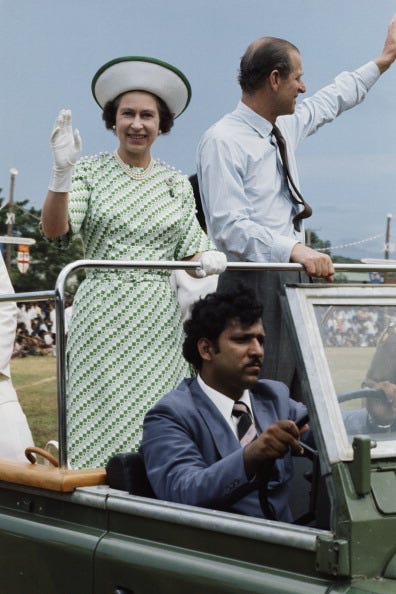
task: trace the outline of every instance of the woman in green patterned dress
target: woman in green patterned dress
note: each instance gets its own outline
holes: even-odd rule
[[[106,127],[113,130],[119,141],[119,148],[113,153],[106,152],[80,160],[81,139],[78,130],[73,131],[70,110],[59,112],[51,138],[53,157],[53,174],[42,212],[42,229],[48,238],[61,238],[61,244],[73,233],[82,235],[87,259],[140,260],[200,260],[201,264],[194,274],[200,276],[222,273],[226,265],[225,255],[214,250],[197,222],[193,194],[188,178],[151,156],[151,147],[159,134],[169,132],[175,119],[186,107],[190,98],[190,86],[184,74],[168,64],[150,58],[126,57],[106,63],[93,78],[92,89],[95,99],[102,108]],[[162,394],[175,387],[190,372],[181,351],[183,336],[180,310],[169,280],[171,272],[160,270],[123,270],[89,269],[76,294],[67,345],[68,385],[67,410],[68,458],[72,468],[103,466],[114,453],[136,449],[140,442],[142,421],[145,413]]]

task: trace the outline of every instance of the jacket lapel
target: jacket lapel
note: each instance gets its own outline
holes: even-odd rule
[[[250,391],[250,395],[253,413],[258,431],[260,433],[264,431],[273,423],[280,418],[284,419],[288,418],[288,408],[287,404],[288,400],[282,399],[281,396],[272,390],[270,390],[266,384],[260,382],[254,387],[254,391]]]
[[[211,434],[221,457],[223,458],[241,447],[239,442],[221,413],[199,386],[198,382],[194,379],[190,387],[191,392],[197,411]]]
[[[269,425],[273,423],[274,419],[270,411],[268,406],[268,402],[264,399],[259,397],[257,394],[250,392],[251,403],[256,426],[258,434],[262,433]]]

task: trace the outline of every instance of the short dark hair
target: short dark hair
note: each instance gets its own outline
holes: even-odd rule
[[[286,77],[290,74],[291,70],[290,52],[293,50],[299,52],[298,48],[286,40],[272,37],[263,37],[251,43],[248,47],[241,59],[238,80],[243,92],[250,94],[263,87],[270,74],[274,70],[278,70],[282,78]]]
[[[260,319],[262,314],[262,305],[258,302],[254,291],[246,286],[239,284],[235,289],[211,293],[195,302],[191,311],[191,317],[183,324],[186,335],[183,346],[183,354],[186,360],[197,369],[201,369],[202,361],[197,346],[199,339],[206,338],[210,340],[216,345],[219,337],[230,321],[234,319],[238,320],[243,327],[249,327]]]
[[[168,133],[174,125],[174,118],[166,103],[156,95],[152,94],[156,101],[158,109],[160,121],[160,129],[163,134]],[[106,128],[111,130],[116,122],[116,115],[120,102],[123,93],[115,98],[115,99],[107,102],[103,108],[102,119],[104,120]]]

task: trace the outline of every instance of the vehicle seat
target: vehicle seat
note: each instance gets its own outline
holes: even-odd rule
[[[147,477],[143,459],[141,455],[137,452],[128,452],[114,455],[108,462],[106,466],[107,480],[107,484],[112,488],[127,491],[131,494],[146,497],[156,498]]]

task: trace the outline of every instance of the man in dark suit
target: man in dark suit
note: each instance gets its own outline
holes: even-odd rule
[[[300,434],[309,435],[308,427],[298,428],[295,422],[302,418],[306,412],[304,405],[291,399],[287,386],[274,380],[258,380],[264,357],[264,332],[261,320],[262,309],[251,290],[238,287],[237,290],[210,294],[195,303],[190,318],[185,325],[184,357],[198,370],[197,378],[184,380],[177,388],[164,396],[145,416],[141,450],[149,480],[157,497],[164,500],[286,521],[292,521],[288,499],[288,485],[293,473],[291,455],[303,453]]]

